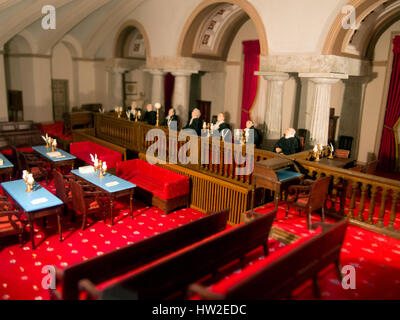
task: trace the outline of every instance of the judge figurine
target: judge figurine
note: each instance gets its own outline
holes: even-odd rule
[[[230,128],[229,124],[225,122],[225,117],[224,113],[219,113],[217,117],[217,122],[211,126],[211,131],[213,136],[221,136],[225,139],[228,135]]]
[[[167,116],[164,120],[162,125],[170,127],[172,121],[178,121],[178,115],[177,117],[175,109],[171,108],[168,110],[168,114]]]
[[[285,132],[283,137],[275,144],[274,151],[281,154],[288,155],[294,154],[299,152],[300,150],[300,143],[297,137],[295,137],[296,131],[292,128],[288,128]]]
[[[249,120],[246,122],[246,126],[245,133],[246,131],[246,136],[249,136],[250,132],[253,132],[254,141],[253,142],[257,149],[258,148],[261,146],[262,140],[262,136],[259,130],[255,128],[253,121]]]
[[[144,116],[143,121],[150,125],[156,125],[157,119],[157,115],[156,111],[153,111],[153,106],[150,104],[149,103],[146,107],[146,112]]]
[[[192,112],[192,116],[190,120],[187,124],[183,129],[190,129],[194,130],[197,134],[199,136],[201,135],[201,131],[203,126],[203,121],[199,118],[201,117],[201,113],[199,109],[195,108]]]
[[[133,121],[135,120],[134,112],[137,112],[137,108],[138,108],[136,103],[134,100],[131,104],[130,108],[129,106],[130,114],[130,120]]]

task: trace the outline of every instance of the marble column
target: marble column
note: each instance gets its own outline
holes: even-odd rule
[[[268,140],[274,140],[279,139],[282,135],[282,116],[283,102],[284,84],[290,77],[288,73],[272,72],[258,72],[255,74],[262,76],[267,82],[267,87],[265,101],[266,102],[265,109],[265,115],[264,120],[266,127],[266,134]]]
[[[339,82],[342,79],[347,79],[349,75],[328,73],[321,74],[310,73],[300,74],[298,77],[307,78],[314,83],[314,92],[312,102],[312,112],[311,127],[309,128],[311,145],[320,144],[324,146],[328,144],[329,122],[329,117],[331,98],[331,93],[332,85]]]
[[[0,121],[7,121],[9,120],[8,116],[7,89],[6,82],[5,69],[4,56],[3,51],[0,50]]]
[[[197,71],[179,70],[175,71],[170,71],[175,78],[174,90],[173,95],[172,103],[177,112],[177,113],[180,118],[182,126],[185,126],[188,120],[189,114],[190,89],[191,80],[191,76],[193,73],[197,73]]]
[[[151,102],[154,106],[155,103],[160,103],[163,107],[165,103],[164,98],[164,80],[165,72],[161,70],[157,69],[152,69],[148,71],[152,76],[152,93]]]
[[[343,99],[343,104],[340,117],[339,135],[350,136],[354,138],[352,146],[352,155],[357,157],[359,147],[361,126],[363,107],[366,87],[368,83],[372,78],[368,76],[351,76],[348,80],[344,80],[345,88]]]
[[[109,81],[110,81],[109,88],[109,105],[104,109],[108,110],[112,110],[115,106],[124,106],[123,95],[123,87],[122,89],[123,81],[123,77],[124,73],[128,72],[129,70],[125,68],[117,67],[113,67],[111,68],[107,68],[106,71],[110,74]]]

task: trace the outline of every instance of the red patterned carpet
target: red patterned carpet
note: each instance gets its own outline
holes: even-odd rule
[[[344,290],[341,285],[336,274],[334,266],[330,266],[319,275],[319,282],[321,290],[322,299],[334,300],[349,299],[400,299],[400,240],[393,239],[367,230],[349,225],[341,252],[341,261],[342,267],[346,265],[351,265],[355,267],[356,273],[356,290]],[[286,207],[283,203],[280,203],[277,220],[273,225],[300,236],[305,237],[315,235],[316,231],[309,232],[306,227],[306,216],[298,214],[292,209],[289,214],[287,221],[284,218]],[[297,299],[314,299],[311,288],[311,281],[296,290],[294,297]],[[240,273],[243,269],[238,269],[231,279],[224,280],[234,282],[240,278]],[[272,205],[268,205],[261,209],[257,209],[258,212],[268,212],[272,207]],[[312,215],[312,223],[321,221],[319,215]],[[327,222],[333,222],[333,220],[328,218]],[[261,267],[263,261],[257,262]],[[250,266],[256,270],[258,266]],[[228,285],[219,283],[220,286]],[[296,246],[295,242],[292,246]]]
[[[106,225],[101,221],[95,221],[85,230],[81,232],[79,220],[74,224],[70,222],[68,216],[64,221],[64,241],[59,243],[55,219],[49,219],[47,230],[39,223],[36,227],[35,239],[38,248],[32,252],[30,241],[21,249],[14,238],[10,238],[10,243],[0,251],[0,298],[13,300],[22,299],[49,299],[48,291],[41,288],[42,268],[46,265],[54,265],[60,268],[64,268],[72,264],[135,242],[142,239],[178,226],[201,217],[202,214],[191,209],[185,209],[174,212],[165,217],[157,208],[150,208],[135,200],[135,217],[132,221],[128,215],[127,204],[122,202],[117,205],[120,212],[113,227]],[[358,228],[350,226],[342,250],[342,265],[353,265],[356,269],[356,290],[343,290],[332,266],[320,273],[320,285],[323,299],[400,299],[400,241]],[[317,233],[307,231],[305,217],[291,211],[288,220],[284,220],[285,205],[280,205],[277,221],[273,225],[302,237],[311,237]],[[262,249],[256,249],[248,255],[244,269],[239,268],[235,263],[226,267],[222,273],[223,277],[216,285],[223,285],[237,281],[245,268],[257,269],[264,260]],[[295,299],[314,299],[308,282],[295,292]],[[270,239],[271,256],[285,246],[281,243]],[[269,212],[271,204],[257,211]],[[313,221],[320,221],[319,216],[313,215]],[[49,189],[53,189],[52,184]]]

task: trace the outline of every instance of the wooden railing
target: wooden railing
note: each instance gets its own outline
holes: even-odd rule
[[[95,119],[96,136],[100,138],[134,151],[145,154],[154,143],[158,141],[158,149],[153,155],[166,162],[161,164],[192,178],[192,206],[202,211],[215,210],[228,204],[233,207],[230,219],[232,223],[240,223],[242,213],[249,209],[249,194],[253,186],[252,168],[255,162],[279,156],[275,153],[260,149],[246,150],[245,146],[205,138],[191,137],[183,141],[178,141],[178,133],[174,132],[171,135],[167,127],[159,127],[159,133],[149,130],[157,128],[140,122],[133,122],[126,119],[119,119],[113,114],[96,114]],[[328,203],[329,214],[341,217],[348,216],[354,224],[395,237],[400,239],[400,231],[395,223],[399,208],[400,182],[393,180],[324,165],[307,160],[309,153],[305,152],[292,155],[286,158],[293,160],[299,168],[309,178],[314,179],[324,176],[332,177]],[[236,169],[245,168],[244,164],[238,164],[238,161],[247,160],[248,166],[244,174],[237,174]],[[179,151],[192,159],[192,163],[185,163],[179,156]],[[189,139],[198,140],[190,149],[188,143]],[[209,155],[209,163],[201,162]],[[162,130],[165,140],[158,135]],[[228,202],[220,199],[230,198]],[[171,160],[176,160],[175,164],[171,164]]]
[[[304,160],[298,160],[305,173],[312,178],[316,179],[323,176],[328,176],[332,178],[328,204],[330,213],[339,216],[345,216],[351,219],[353,223],[364,227],[368,229],[386,234],[400,239],[400,228],[395,229],[396,217],[400,212],[399,207],[400,182],[395,180],[380,177],[359,172],[322,165],[317,163]]]

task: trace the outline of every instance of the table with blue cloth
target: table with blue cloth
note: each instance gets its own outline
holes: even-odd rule
[[[70,166],[72,171],[73,168],[74,170],[74,164],[76,157],[59,148],[55,148],[53,153],[51,148],[46,148],[45,144],[40,146],[36,146],[32,147],[34,151],[38,153],[42,158],[51,164],[52,168],[52,169],[57,167]]]
[[[7,182],[1,184],[6,195],[12,199],[18,208],[22,210],[29,219],[31,240],[32,244],[32,249],[35,249],[34,234],[34,226],[33,224],[34,220],[56,214],[57,216],[60,242],[62,239],[62,229],[61,224],[63,208],[64,205],[62,201],[42,186],[36,182],[34,183],[32,192],[27,192],[25,182],[23,179]]]
[[[111,225],[115,224],[114,223],[113,212],[114,202],[114,198],[129,195],[130,203],[130,208],[131,218],[133,218],[133,205],[132,207],[134,189],[136,185],[129,182],[120,178],[109,173],[105,173],[103,177],[99,177],[99,172],[93,172],[83,173],[78,169],[76,170],[72,170],[71,173],[91,184],[102,191],[107,194],[110,201],[110,211]]]

